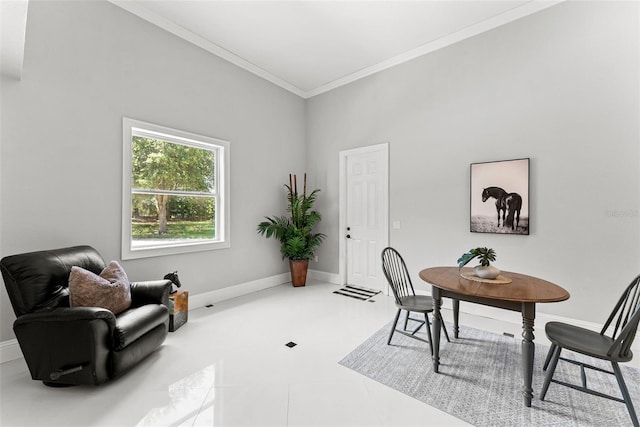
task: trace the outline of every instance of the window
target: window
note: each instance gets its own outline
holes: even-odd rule
[[[123,118],[124,157],[122,251],[122,259],[130,259],[223,248],[229,247],[229,205],[228,200],[229,142],[168,128],[127,118]]]

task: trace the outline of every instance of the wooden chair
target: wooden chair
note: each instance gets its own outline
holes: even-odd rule
[[[544,331],[552,344],[544,364],[543,370],[548,370],[539,400],[544,400],[551,381],[586,393],[620,402],[625,403],[634,426],[639,427],[639,423],[626,385],[619,366],[619,362],[629,362],[632,358],[631,346],[635,337],[640,319],[640,274],[631,283],[626,289],[600,332],[596,332],[561,322],[548,322]],[[588,388],[586,377],[585,368],[614,375],[620,388],[622,398],[605,394]],[[557,380],[553,377],[559,359],[580,366],[582,385],[577,385]],[[565,349],[610,362],[612,366],[613,372],[584,363],[567,359],[560,357],[561,349]]]
[[[394,332],[428,343],[430,348],[431,354],[433,355],[431,328],[428,313],[433,312],[434,308],[434,302],[431,296],[416,295],[405,263],[401,255],[394,248],[388,247],[382,251],[382,265],[383,271],[392,290],[396,301],[397,312],[393,322],[387,345],[391,343]],[[421,328],[425,324],[429,340],[428,341],[415,335]],[[402,310],[407,311],[403,329],[396,328]],[[413,331],[407,332],[408,320],[419,323]],[[424,316],[424,321],[410,317],[411,312],[419,313]],[[442,326],[448,342],[449,337],[443,321]]]

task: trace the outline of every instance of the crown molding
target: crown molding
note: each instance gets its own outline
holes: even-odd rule
[[[311,90],[305,91],[209,41],[177,24],[150,11],[137,3],[124,0],[107,0],[111,3],[229,62],[305,99],[321,94],[398,65],[498,27],[566,1],[562,0],[541,1],[537,0],[530,1],[501,14],[431,42],[382,62],[358,71]],[[2,41],[2,73],[20,79],[22,73],[28,4],[28,0],[16,0],[11,2],[2,2],[3,10]],[[10,21],[12,25],[3,25]]]

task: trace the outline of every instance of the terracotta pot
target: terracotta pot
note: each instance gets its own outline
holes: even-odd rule
[[[306,282],[306,277],[308,268],[309,260],[291,260],[290,258],[289,262],[290,266],[292,286],[296,287],[305,286]]]

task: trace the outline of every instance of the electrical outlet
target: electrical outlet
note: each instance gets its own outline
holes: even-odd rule
[[[316,255],[314,255],[314,261],[317,262],[318,262],[318,256]]]

